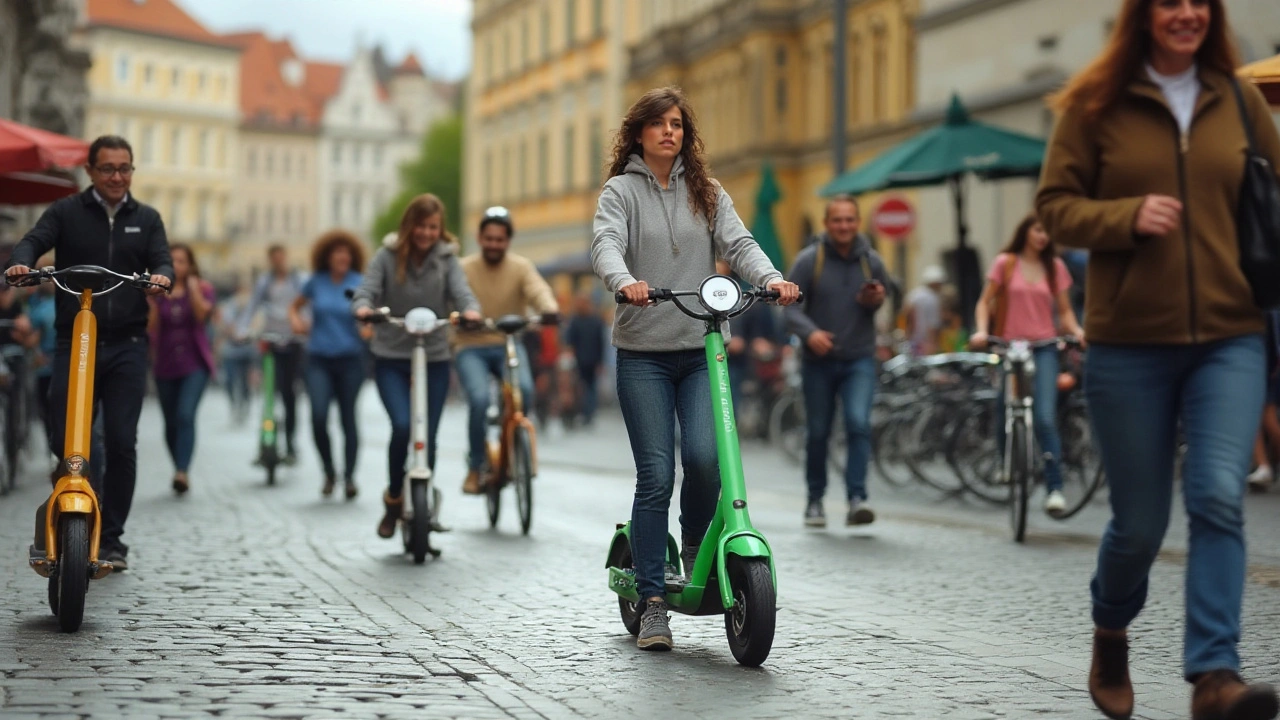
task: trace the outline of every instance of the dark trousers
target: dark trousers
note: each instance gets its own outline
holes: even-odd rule
[[[327,477],[334,477],[336,473],[328,427],[330,405],[336,401],[344,437],[344,478],[349,481],[353,478],[356,467],[359,442],[356,417],[358,395],[364,380],[363,358],[359,355],[328,357],[312,355],[309,359],[306,375],[307,391],[310,399],[313,437]]]
[[[97,349],[94,402],[101,412],[104,432],[106,468],[100,487],[96,488],[102,509],[101,543],[104,548],[123,547],[121,539],[131,506],[135,487],[137,464],[137,427],[146,390],[148,365],[148,345],[145,337],[100,343]],[[68,379],[72,348],[59,346],[55,352],[49,398],[52,446],[60,452],[65,443]]]
[[[297,421],[297,384],[302,363],[303,347],[300,343],[291,343],[287,345],[275,348],[275,388],[284,407],[285,442],[288,454],[295,455],[295,448]]]

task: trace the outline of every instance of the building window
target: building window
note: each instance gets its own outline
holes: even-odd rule
[[[197,230],[196,235],[198,239],[206,239],[209,234],[209,226],[211,215],[211,200],[206,196],[201,199],[198,210]]]
[[[258,208],[256,204],[252,204],[247,209],[245,225],[247,231],[251,232],[256,229],[257,223]]]
[[[527,182],[527,149],[525,141],[520,141],[518,149],[517,170],[517,186],[516,190],[518,197],[522,198],[526,196],[528,187]]]
[[[171,68],[171,87],[175,90],[179,90],[181,85],[181,70],[177,67]]]
[[[154,143],[155,129],[153,125],[148,124],[143,127],[140,148],[139,160],[144,164],[149,164],[154,162]]]
[[[183,195],[181,191],[174,191],[171,197],[171,206],[168,221],[168,225],[172,230],[175,235],[182,235],[182,213]]]
[[[201,131],[199,141],[197,163],[199,167],[209,167],[210,161],[212,154],[212,135],[210,131],[206,129]]]
[[[589,142],[589,169],[588,180],[594,185],[603,174],[603,139],[600,119],[593,119],[591,123]]]
[[[171,154],[170,152],[171,165],[176,166],[180,166],[183,162],[182,144],[183,140],[183,133],[181,127],[174,127],[171,132]]]
[[[143,78],[144,84],[148,87],[153,87],[155,78],[155,69],[152,63],[148,63],[144,65],[143,72]]]
[[[785,47],[779,46],[776,51],[775,62],[777,69],[777,77],[775,83],[775,111],[780,116],[785,115],[787,104],[787,90],[788,86],[787,77],[787,51]]]
[[[574,147],[575,137],[574,128],[570,127],[565,129],[564,146],[564,188],[567,190],[572,190],[574,186],[574,164],[575,160],[574,151]]]
[[[381,144],[374,144],[372,148],[372,164],[374,168],[381,168],[383,160],[383,148]]]
[[[332,198],[333,224],[338,225],[342,223],[342,212],[343,196],[341,190],[334,190]]]
[[[281,159],[282,165],[282,176],[286,178],[291,178],[291,173],[292,157],[290,153],[284,152]]]
[[[251,177],[256,174],[257,162],[257,153],[256,148],[250,148],[247,153],[246,170],[247,175]]]
[[[282,208],[282,224],[284,232],[290,232],[293,230],[292,225],[292,210],[290,206],[284,205]]]
[[[116,58],[115,71],[116,69],[116,79],[119,84],[125,84],[129,81],[130,64],[130,60],[127,54],[121,53]]]
[[[297,209],[297,223],[299,232],[303,233],[307,232],[306,211],[305,205],[299,205]]]
[[[538,151],[537,155],[538,159],[538,191],[541,196],[546,196],[549,191],[549,140],[548,136],[545,132],[539,137],[538,144]]]
[[[567,48],[571,48],[575,45],[577,21],[576,14],[577,0],[566,0],[565,7],[565,44]]]
[[[117,134],[122,137],[128,138],[131,135],[132,123],[129,118],[122,117],[117,120]]]
[[[504,78],[512,73],[511,53],[511,39],[508,33],[503,32],[502,53],[503,57],[502,72]]]
[[[341,143],[334,143],[332,151],[332,164],[335,166],[340,166],[342,162],[342,147]]]
[[[494,200],[493,183],[494,172],[492,151],[486,151],[484,163],[484,186],[483,196],[487,202]]]
[[[264,220],[264,228],[265,232],[270,233],[274,232],[274,206],[269,204],[265,207]]]
[[[199,92],[203,92],[206,90],[208,83],[208,72],[203,70],[199,72],[197,82],[197,88]]]
[[[362,206],[363,193],[358,190],[351,195],[351,213],[352,221],[355,225],[359,225],[363,224],[363,218]]]
[[[604,0],[593,0],[593,8],[592,25],[593,33],[596,37],[602,35],[604,31]]]
[[[298,170],[299,176],[305,178],[307,170],[306,155],[299,155],[298,160]]]
[[[884,32],[876,33],[874,40],[873,73],[873,104],[876,120],[885,121],[888,115],[887,99],[889,74],[886,41]]]
[[[274,151],[271,149],[266,149],[264,157],[264,176],[270,178],[274,172]]]
[[[526,15],[521,21],[521,29],[520,33],[521,37],[519,60],[520,67],[526,67],[529,61],[529,22]]]
[[[361,167],[363,152],[363,146],[359,144],[354,144],[352,151],[352,167],[359,168]]]
[[[1059,38],[1056,34],[1039,38],[1038,43],[1039,50],[1048,51],[1055,49],[1059,43]]]

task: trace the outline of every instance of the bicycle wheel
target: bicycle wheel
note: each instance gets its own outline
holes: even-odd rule
[[[500,516],[501,506],[501,494],[503,485],[500,478],[496,474],[490,477],[485,489],[487,512],[491,530],[496,527]]]
[[[907,439],[906,435],[909,419],[904,416],[895,416],[887,420],[878,432],[873,431],[873,463],[879,477],[891,486],[904,487],[915,478],[905,462],[904,456]]]
[[[1004,504],[1010,501],[1009,489],[999,481],[1001,465],[999,449],[992,431],[995,420],[989,410],[986,410],[962,416],[952,429],[946,454],[948,463],[967,491],[984,501],[994,504]]]
[[[1030,443],[1025,422],[1020,419],[1012,423],[1012,430],[1009,436],[1010,440],[1006,454],[1006,465],[1009,482],[1011,527],[1015,542],[1022,543],[1025,539],[1030,490],[1031,491]]]
[[[903,457],[904,463],[916,479],[942,493],[954,494],[964,490],[961,481],[947,468],[940,468],[937,461],[940,457],[945,457],[945,444],[947,421],[944,405],[934,405],[923,412],[909,424],[905,431],[909,435]]]
[[[513,435],[512,461],[511,465],[512,481],[515,487],[522,534],[527,535],[531,527],[532,515],[532,485],[533,473],[531,441],[527,428],[517,427]]]
[[[431,527],[431,509],[429,505],[426,483],[419,480],[413,480],[411,490],[412,514],[409,546],[415,564],[423,564],[429,551],[429,535]]]
[[[1077,514],[1090,503],[1100,487],[1105,483],[1105,476],[1085,407],[1082,403],[1072,403],[1059,412],[1059,427],[1063,450],[1061,468],[1063,479],[1063,492],[1067,502],[1065,510],[1053,518],[1059,520],[1065,520]]]
[[[804,460],[806,429],[802,395],[797,388],[789,388],[780,396],[770,412],[769,426],[770,438],[776,438],[785,455],[797,464],[802,464]]]
[[[9,444],[7,440],[9,434],[8,429],[8,413],[4,407],[0,407],[0,422],[5,426],[0,428],[0,495],[9,494],[16,486],[17,475],[13,471],[13,464],[10,459]],[[1,399],[0,404],[8,404]]]

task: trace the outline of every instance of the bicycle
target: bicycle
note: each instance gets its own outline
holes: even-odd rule
[[[94,389],[97,341],[97,321],[92,309],[94,299],[108,294],[127,284],[140,290],[166,287],[152,282],[144,274],[125,275],[99,266],[79,265],[58,270],[45,268],[8,280],[14,286],[29,286],[48,281],[54,283],[60,290],[79,297],[80,309],[75,317],[72,332],[74,362],[70,363],[64,451],[59,470],[61,474],[39,517],[45,546],[43,556],[36,549],[29,559],[29,565],[35,572],[49,579],[48,602],[64,632],[77,631],[82,622],[89,580],[103,578],[113,570],[112,563],[98,560],[101,520],[100,504],[88,478],[94,409]],[[74,279],[86,284],[116,281],[111,287],[96,291],[91,287],[74,290],[63,283]]]
[[[519,381],[520,361],[515,338],[527,328],[549,324],[540,316],[506,315],[496,319],[485,319],[479,326],[505,334],[506,362],[500,389],[501,409],[497,415],[490,415],[490,423],[498,428],[497,439],[487,441],[488,474],[484,485],[490,528],[496,528],[500,515],[502,490],[509,485],[514,486],[522,534],[528,535],[532,519],[532,480],[537,475],[536,458],[536,434],[533,422],[524,414],[525,404]]]
[[[411,414],[410,461],[405,477],[409,490],[409,512],[400,519],[405,553],[411,554],[415,564],[423,564],[428,554],[437,558],[441,553],[430,544],[430,533],[448,531],[438,522],[442,496],[440,490],[433,485],[433,472],[427,460],[428,426],[428,396],[426,339],[444,327],[460,322],[456,313],[446,318],[439,318],[430,308],[420,307],[411,309],[402,317],[392,317],[389,308],[381,307],[360,321],[371,323],[387,323],[401,328],[416,340],[411,357]],[[353,291],[347,291],[349,299]]]
[[[1009,340],[997,337],[989,337],[990,352],[1001,359],[1005,392],[1005,418],[1006,440],[1003,471],[1003,477],[1009,488],[1011,528],[1015,542],[1025,542],[1028,507],[1033,485],[1039,478],[1033,429],[1033,383],[1036,370],[1033,352],[1044,347],[1078,347],[1079,343],[1075,338],[1061,337],[1041,341]]]

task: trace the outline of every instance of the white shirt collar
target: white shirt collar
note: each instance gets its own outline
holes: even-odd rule
[[[100,195],[96,188],[92,188],[93,196],[99,204],[113,211],[117,211],[120,207],[128,201],[129,197],[128,191],[119,202],[113,206],[109,205],[105,199]]]

